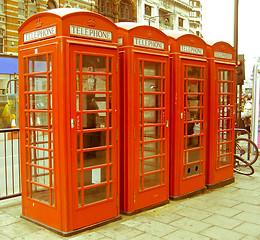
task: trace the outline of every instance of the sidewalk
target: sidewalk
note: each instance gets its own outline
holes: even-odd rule
[[[199,239],[197,240],[216,239],[231,240],[236,239],[253,240],[260,239],[260,159],[258,162],[254,164],[255,174],[251,176],[246,176],[235,174],[235,183],[229,185],[225,187],[207,192],[203,194],[187,199],[178,201],[172,201],[168,204],[164,206],[132,216],[123,216],[122,220],[70,237],[64,238],[34,224],[20,218],[21,210],[21,198],[5,200],[0,202],[0,240],[16,239],[37,240],[70,239],[79,240],[84,239],[91,240],[120,239],[118,240],[131,239],[137,240],[178,239]]]

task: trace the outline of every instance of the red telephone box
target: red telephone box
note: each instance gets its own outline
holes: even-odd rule
[[[169,59],[168,46],[168,37],[158,29],[148,26],[141,26],[135,23],[118,23],[119,31],[118,39],[119,45],[120,67],[120,78],[122,82],[121,89],[121,129],[121,140],[122,144],[121,161],[120,195],[122,212],[129,215],[145,209],[167,203],[169,198],[168,161],[168,139],[169,135],[168,131],[169,107],[169,86],[168,63]]]
[[[209,188],[213,188],[234,182],[233,171],[234,138],[235,108],[235,62],[234,58],[235,54],[234,48],[227,43],[223,42],[218,42],[210,46],[209,55],[210,66],[209,94],[208,102],[209,106],[208,143],[207,160],[208,158],[207,167],[207,174],[206,183]]]
[[[171,58],[170,69],[171,75],[170,79],[171,85],[171,115],[170,122],[172,123],[170,137],[170,153],[171,157],[170,164],[170,199],[178,199],[190,196],[199,193],[205,189],[205,172],[206,150],[207,109],[206,105],[207,87],[207,73],[208,69],[207,52],[207,45],[202,39],[194,35],[188,34],[181,34],[178,32],[168,30],[164,32],[169,36],[169,41],[171,48]]]
[[[109,20],[98,14],[84,10],[64,8],[51,10],[37,14],[25,21],[19,29],[19,75],[21,154],[22,192],[22,217],[39,223],[63,235],[69,235],[95,225],[120,218],[119,213],[118,195],[119,191],[118,168],[118,124],[119,126],[117,61],[118,55],[117,32],[117,26]]]

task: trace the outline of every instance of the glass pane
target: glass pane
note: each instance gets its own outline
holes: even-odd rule
[[[199,67],[188,66],[188,78],[191,79],[201,79],[201,68]]]
[[[83,133],[83,149],[91,148],[96,147],[105,146],[106,144],[106,132],[104,131],[101,131],[97,132],[87,132]]]
[[[109,73],[112,73],[112,57],[109,57]]]
[[[186,170],[186,177],[188,177],[200,174],[200,173],[202,170],[200,168],[200,163],[196,163],[194,164],[189,165],[185,168]]]
[[[30,76],[29,79],[29,91],[47,91],[47,75],[38,75],[34,76]]]
[[[35,167],[31,167],[31,181],[37,183],[42,184],[40,185],[50,186],[49,170],[48,170],[41,168]]]
[[[200,93],[201,91],[200,87],[201,83],[202,82],[196,81],[187,81],[188,83],[188,93]]]
[[[219,84],[219,93],[230,93],[231,91],[231,83],[227,82],[222,82],[220,83]]]
[[[79,73],[80,69],[80,56],[78,53],[76,56],[76,71],[78,71]]]
[[[198,95],[188,95],[187,98],[187,107],[197,107],[201,106],[200,100],[200,96]]]
[[[82,102],[83,110],[105,110],[107,109],[106,102],[106,94],[82,94]]]
[[[199,150],[188,151],[186,155],[187,157],[187,163],[191,163],[193,162],[200,161],[200,150],[198,149]]]
[[[191,137],[187,138],[187,149],[196,148],[200,147],[200,141],[201,137],[199,136],[195,136],[197,137]]]
[[[144,75],[147,76],[161,76],[161,63],[150,62],[146,62],[145,60],[144,65]]]
[[[157,173],[151,174],[144,176],[144,189],[150,188],[156,186],[160,185],[161,183],[161,172]]]
[[[161,153],[161,142],[153,142],[149,143],[145,143],[143,144],[144,148],[144,154],[143,152],[144,157],[149,157],[157,155],[160,155]],[[140,148],[140,151],[142,151],[142,148]]]
[[[143,128],[144,134],[144,141],[148,141],[152,140],[159,139],[162,137],[161,134],[161,126],[153,126],[151,127],[145,127]]]
[[[157,157],[157,158],[148,159],[144,159],[143,161],[144,167],[144,173],[146,173],[154,171],[161,169],[161,157]]]
[[[83,152],[83,168],[96,166],[104,164],[107,162],[106,159],[106,150],[99,150],[95,151]]]
[[[231,131],[226,131],[224,132],[219,132],[219,142],[223,142],[230,141],[232,137]]]
[[[154,108],[161,107],[161,95],[146,95],[145,93],[144,98],[144,107],[147,108]]]
[[[223,108],[218,108],[219,116],[220,118],[227,117],[231,117],[232,111],[231,112],[231,107],[221,107]]]
[[[31,94],[29,95],[30,105],[30,109],[37,109],[46,110],[48,109],[47,104],[47,94]]]
[[[50,204],[50,195],[49,191],[51,190],[44,188],[44,187],[32,184],[31,185],[31,189],[32,189],[31,193],[32,198],[38,201],[48,204]]]
[[[47,129],[48,129],[48,116],[52,117],[50,116],[52,115],[46,112],[40,112],[36,113],[34,112],[30,112],[30,127],[36,128]],[[52,121],[50,121],[50,124],[52,124]],[[52,128],[52,126],[49,127]]]
[[[102,185],[104,186],[93,187],[95,188],[85,189],[84,192],[84,205],[90,204],[96,202],[107,199],[107,185]]]
[[[232,72],[227,70],[220,70],[219,73],[219,80],[226,81],[231,81],[232,79]]]
[[[90,186],[88,185],[98,184],[107,181],[106,170],[107,172],[107,167],[101,167],[103,168],[98,168],[87,170],[83,172],[83,182],[84,186]]]
[[[221,167],[226,166],[230,164],[230,155],[225,155],[227,156],[222,156],[218,158],[219,167]]]
[[[27,72],[27,65],[26,58],[24,58],[24,74],[28,73]]]
[[[36,165],[48,168],[50,167],[49,164],[49,151],[47,151],[36,149],[30,149],[31,163]]]
[[[49,66],[48,71],[52,71],[52,61],[51,54],[48,54],[48,68]]]
[[[49,74],[49,89],[47,90],[52,91],[52,74]]]
[[[83,55],[82,58],[82,71],[85,72],[101,72],[106,73],[107,71],[107,66],[106,62],[107,58],[106,57],[96,56],[87,55]]]
[[[150,124],[161,123],[161,111],[144,111],[144,124]]]
[[[47,62],[46,55],[42,55],[38,56],[30,57],[28,58],[29,64],[29,73],[44,72],[48,71],[47,70]]]
[[[231,129],[231,120],[229,119],[220,119],[219,122],[219,129],[223,129],[221,130],[227,129]]]
[[[142,91],[147,92],[160,92],[162,91],[161,86],[161,80],[159,79],[144,78],[144,90]],[[140,83],[141,84],[142,84],[141,80]],[[141,86],[140,89],[142,89]]]
[[[90,75],[82,75],[82,91],[106,91],[106,76]]]
[[[194,121],[201,120],[203,116],[200,116],[200,112],[204,110],[198,109],[188,109],[187,112],[187,121]]]
[[[83,117],[82,123],[83,125],[83,129],[103,128],[107,127],[106,126],[106,113],[87,113],[82,115]]]
[[[48,149],[49,147],[49,139],[48,134],[47,132],[37,131],[30,131],[30,145],[33,146],[40,148]]]

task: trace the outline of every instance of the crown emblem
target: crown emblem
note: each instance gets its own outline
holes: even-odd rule
[[[148,33],[148,38],[151,38],[152,36],[152,35],[151,31],[148,31],[147,35]]]
[[[88,21],[88,25],[94,27],[96,26],[96,24],[94,20],[93,19],[89,19]]]
[[[39,18],[38,17],[36,24],[36,28],[38,28],[42,26],[42,20]]]

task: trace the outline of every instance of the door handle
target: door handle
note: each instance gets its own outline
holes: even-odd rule
[[[168,128],[169,124],[168,120],[166,120],[166,128]]]
[[[75,128],[75,121],[72,117],[71,122],[71,127],[72,129]]]

